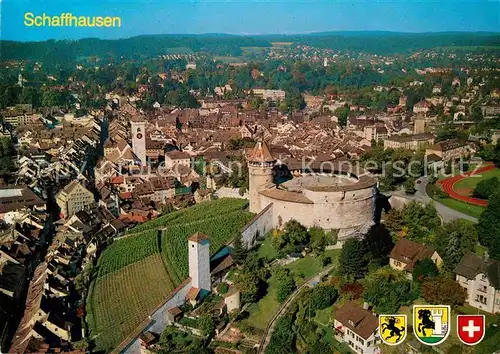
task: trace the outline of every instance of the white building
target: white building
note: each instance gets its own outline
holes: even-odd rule
[[[210,256],[208,235],[198,232],[189,238],[188,242],[189,254],[189,275],[191,279],[191,287],[211,292]]]
[[[145,120],[138,116],[133,116],[130,122],[131,123],[132,139],[132,148],[134,153],[140,160],[142,165],[146,165],[146,134],[145,127],[146,125]]]
[[[467,302],[472,306],[490,313],[496,313],[500,312],[500,279],[498,275],[500,272],[500,262],[495,260],[486,260],[474,254],[471,253],[464,256],[460,263],[455,267],[456,281],[467,290]]]
[[[335,338],[341,342],[346,343],[353,352],[360,354],[380,354],[381,350],[379,349],[380,339],[378,333],[379,322],[377,317],[371,311],[364,309],[349,301],[336,311],[334,323]]]

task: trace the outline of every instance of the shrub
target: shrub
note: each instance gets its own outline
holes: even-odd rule
[[[319,310],[324,309],[332,305],[336,301],[338,296],[338,292],[336,288],[330,285],[322,285],[314,288],[312,292],[310,300],[311,308],[314,310]]]
[[[226,294],[229,288],[228,284],[223,282],[221,283],[217,286],[217,292],[220,294]]]

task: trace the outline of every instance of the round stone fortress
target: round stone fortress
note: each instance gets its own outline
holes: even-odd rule
[[[256,146],[248,153],[250,212],[259,213],[265,209],[272,217],[272,224],[276,227],[280,227],[290,219],[294,219],[307,227],[317,226],[328,230],[335,229],[340,230],[339,240],[358,231],[365,229],[373,224],[375,195],[376,191],[377,180],[366,171],[350,161],[309,162],[294,160],[287,160],[282,164],[277,162],[265,142],[258,142]],[[280,182],[276,182],[283,173],[285,170],[289,177]]]

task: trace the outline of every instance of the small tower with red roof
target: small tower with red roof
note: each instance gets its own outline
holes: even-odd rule
[[[249,173],[249,186],[250,208],[250,212],[257,213],[261,212],[261,205],[259,192],[267,188],[272,185],[274,176],[273,171],[276,161],[267,145],[264,141],[259,141],[253,149],[248,153],[247,158]]]

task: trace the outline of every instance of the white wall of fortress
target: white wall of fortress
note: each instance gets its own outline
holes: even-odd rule
[[[266,206],[272,203],[272,224],[279,227],[288,221],[294,219],[307,227],[318,226],[325,229],[353,229],[362,225],[372,222],[373,216],[373,208],[374,200],[371,187],[358,190],[345,192],[316,192],[308,190],[303,191],[304,195],[311,200],[314,204],[309,204],[275,199],[260,195],[261,201],[261,206]]]
[[[273,215],[272,210],[273,205],[269,204],[258,214],[243,228],[241,233],[243,242],[245,243],[247,250],[255,246],[257,242],[257,237],[262,237],[274,227],[273,220]]]

